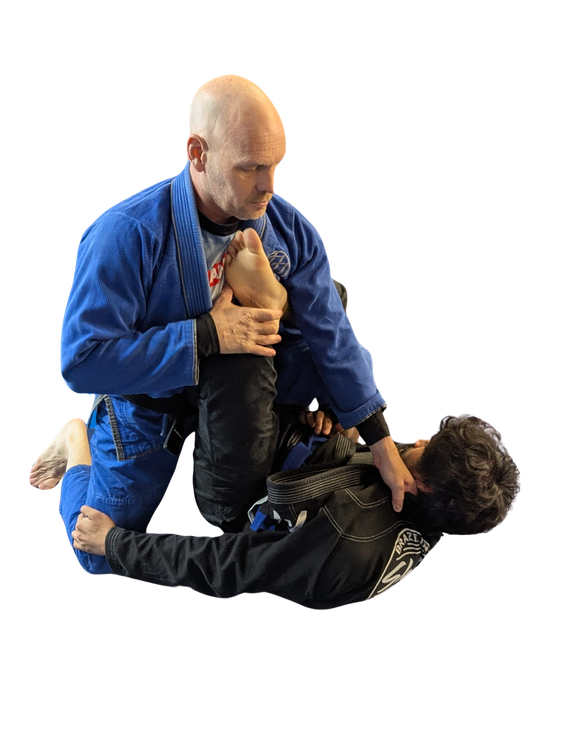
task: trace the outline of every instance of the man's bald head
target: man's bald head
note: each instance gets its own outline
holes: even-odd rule
[[[231,75],[227,75],[212,79],[203,85],[196,93],[192,102],[190,113],[190,133],[202,136],[210,148],[215,147],[217,139],[225,139],[238,132],[259,126],[284,132],[281,120],[276,109],[268,97],[257,85],[242,77]]]
[[[274,171],[284,156],[286,148],[284,129],[277,111],[271,101],[259,87],[244,78],[230,75],[212,79],[198,90],[192,102],[190,117],[191,134],[188,143],[190,173],[199,210],[215,222],[225,223],[232,217],[243,219],[257,219],[264,213],[274,191]]]

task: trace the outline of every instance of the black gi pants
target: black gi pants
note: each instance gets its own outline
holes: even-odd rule
[[[272,358],[244,354],[230,355],[221,354],[209,357],[200,362],[200,385],[186,390],[190,405],[188,431],[195,429],[194,470],[194,493],[199,510],[208,521],[226,531],[238,531],[246,524],[248,507],[266,494],[266,479],[270,472],[276,450],[278,434],[278,419],[273,407],[276,394],[276,373]]]
[[[228,355],[220,354],[201,359],[199,385],[186,389],[190,410],[187,426],[187,434],[196,431],[194,457],[194,493],[199,510],[208,521],[226,531],[240,531],[247,520],[247,510],[259,499],[266,495],[266,479],[273,467],[277,471],[285,454],[290,430],[297,431],[297,411],[309,404],[279,406],[282,423],[279,437],[279,421],[274,406],[276,395],[276,372],[272,358],[246,354]],[[334,280],[345,311],[347,307],[347,290],[341,283]],[[319,394],[311,392],[308,403]]]

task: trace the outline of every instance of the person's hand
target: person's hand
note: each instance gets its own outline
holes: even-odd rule
[[[316,435],[328,435],[333,434],[333,420],[322,410],[318,410],[315,412],[309,411],[305,411],[300,414],[300,422],[309,425],[313,430]]]
[[[81,507],[80,513],[75,528],[72,534],[74,548],[89,553],[97,555],[105,555],[105,542],[108,531],[116,525],[111,518],[102,512],[86,505]]]
[[[395,511],[400,512],[403,506],[405,491],[415,495],[418,491],[415,481],[403,462],[391,437],[387,437],[370,446],[374,464],[379,471],[382,478],[392,491],[392,504]]]
[[[270,357],[275,356],[276,352],[270,345],[280,342],[281,338],[278,334],[279,323],[283,310],[258,309],[243,307],[232,304],[233,291],[226,283],[223,290],[210,312],[216,327],[220,348],[220,353],[227,354],[247,353]]]
[[[322,410],[317,410],[316,412],[308,411],[301,412],[299,419],[302,424],[307,424],[313,429],[315,434],[319,435],[321,434],[326,436],[340,433],[354,442],[359,442],[359,432],[355,427],[346,429],[345,430],[339,422],[333,422],[332,418]]]

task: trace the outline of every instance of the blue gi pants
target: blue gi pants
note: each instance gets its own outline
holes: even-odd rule
[[[238,531],[246,522],[248,508],[265,494],[265,480],[270,471],[276,448],[279,424],[273,408],[276,391],[276,373],[271,359],[249,355],[216,355],[201,361],[199,385],[186,390],[189,407],[184,434],[196,431],[194,455],[194,493],[200,512],[211,523],[227,531]],[[96,423],[90,438],[92,466],[80,465],[69,469],[62,481],[60,509],[70,541],[82,505],[88,505],[106,513],[119,526],[143,532],[164,495],[179,460],[162,448],[170,422],[170,417],[131,403],[119,396],[111,396],[101,402],[96,409]],[[81,565],[90,573],[111,573],[105,557],[74,550]]]

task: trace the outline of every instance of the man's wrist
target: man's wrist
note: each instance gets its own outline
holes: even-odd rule
[[[357,425],[357,429],[362,439],[367,445],[372,446],[387,437],[390,437],[390,432],[383,413],[383,408],[371,415],[364,421]]]
[[[220,353],[220,345],[217,330],[213,319],[209,312],[196,319],[196,327],[197,353],[199,358],[207,357]]]
[[[394,442],[390,436],[386,436],[380,440],[375,443],[369,445],[371,452],[375,457],[381,457],[387,455],[390,451],[396,447]]]

